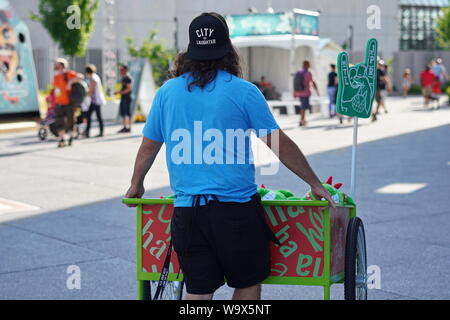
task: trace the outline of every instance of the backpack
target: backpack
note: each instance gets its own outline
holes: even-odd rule
[[[87,94],[88,89],[86,83],[83,81],[79,81],[81,82],[77,82],[73,83],[71,89],[69,97],[70,103],[71,105],[76,107],[80,107],[84,100]],[[65,72],[64,77],[66,83],[68,82],[68,78],[67,73],[66,74]]]
[[[298,71],[295,76],[294,79],[294,91],[304,91],[305,89],[304,77],[304,73],[300,71]]]
[[[77,82],[73,84],[71,90],[69,100],[70,98],[70,103],[74,106],[80,107],[86,96],[88,91],[86,83],[84,81],[80,82]]]

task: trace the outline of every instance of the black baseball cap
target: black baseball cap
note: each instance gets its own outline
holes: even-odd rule
[[[213,13],[203,13],[199,16],[193,19],[189,27],[189,43],[187,53],[188,57],[193,60],[213,60],[221,58],[231,51],[232,47],[230,38],[229,37],[229,30],[225,20],[221,15],[211,12]]]

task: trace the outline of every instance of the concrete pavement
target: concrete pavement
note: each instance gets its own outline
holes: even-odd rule
[[[139,133],[142,125],[136,125],[132,135],[117,135],[118,125],[107,126],[105,138],[77,141],[72,148],[56,149],[56,140],[41,143],[34,132],[0,134],[0,198],[17,201],[40,209],[0,210],[0,299],[134,299],[136,295],[135,266],[135,220],[133,211],[122,206],[120,200],[128,186],[134,158],[141,139]],[[421,109],[421,98],[388,98],[389,114],[380,116],[379,121],[361,120],[359,140],[357,203],[366,228],[369,265],[380,265],[382,276],[381,290],[370,290],[369,297],[379,299],[423,299],[450,298],[450,237],[448,232],[450,225],[449,193],[450,183],[450,107],[432,111]],[[338,182],[344,182],[344,190],[349,190],[352,128],[350,122],[338,126],[337,121],[313,117],[307,128],[301,129],[296,126],[298,119],[294,116],[277,116],[280,125],[302,148],[314,168],[323,179],[332,174]],[[312,287],[264,286],[263,299],[300,299],[321,298],[321,289]],[[146,181],[147,198],[170,194],[164,156],[161,152]],[[281,165],[277,176],[258,176],[257,181],[273,189],[284,188],[301,195],[308,187]],[[377,189],[393,183],[424,183],[425,187],[415,192],[404,194],[378,193]],[[81,290],[68,290],[66,286],[67,266],[77,264],[82,272]],[[343,286],[338,285],[332,288],[332,298],[342,298]],[[223,286],[215,297],[228,299],[232,291]],[[271,164],[274,158],[265,157],[259,160],[260,168]]]

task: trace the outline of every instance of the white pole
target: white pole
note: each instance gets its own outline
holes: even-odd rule
[[[352,156],[351,177],[350,196],[354,199],[355,195],[356,183],[356,166],[357,148],[357,144],[358,124],[358,117],[354,117],[353,120],[353,137]]]
[[[294,90],[293,81],[296,72],[295,65],[296,42],[295,37],[295,14],[293,10],[291,13],[292,20],[291,41],[290,49],[289,54],[289,69],[290,73],[289,82],[289,86],[290,96],[293,97]]]

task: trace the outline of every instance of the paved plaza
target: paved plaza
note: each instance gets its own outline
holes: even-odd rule
[[[0,278],[0,299],[135,299],[137,295],[135,252],[135,212],[121,204],[121,199],[129,185],[134,160],[141,138],[142,124],[136,124],[131,135],[116,135],[119,125],[108,123],[105,137],[75,141],[73,148],[56,149],[56,139],[39,142],[35,131],[0,133]],[[424,110],[420,97],[407,98],[392,97],[387,100],[389,113],[380,115],[378,121],[373,123],[368,119],[360,120],[357,177],[357,195],[358,213],[365,223],[368,251],[368,265],[379,265],[381,272],[381,290],[369,289],[369,299],[450,299],[450,195],[450,108],[446,106],[438,110]],[[288,135],[296,141],[307,156],[312,166],[323,180],[332,175],[336,182],[342,182],[344,191],[348,191],[350,186],[352,124],[346,120],[341,126],[336,119],[328,119],[312,114],[307,128],[299,128],[297,115],[277,115],[277,120]],[[274,158],[268,156],[257,160],[258,168],[257,182],[273,189],[288,189],[301,196],[308,187],[280,164],[278,175],[261,176],[260,169],[273,164]],[[146,180],[146,197],[158,197],[171,194],[164,154],[160,152]],[[289,286],[263,286],[263,299],[321,299],[322,288]],[[81,290],[69,290],[66,285],[67,269],[71,265],[78,265],[81,271]],[[232,290],[224,286],[216,294],[216,299],[230,299]],[[332,288],[332,299],[343,299],[343,285],[337,285]]]

